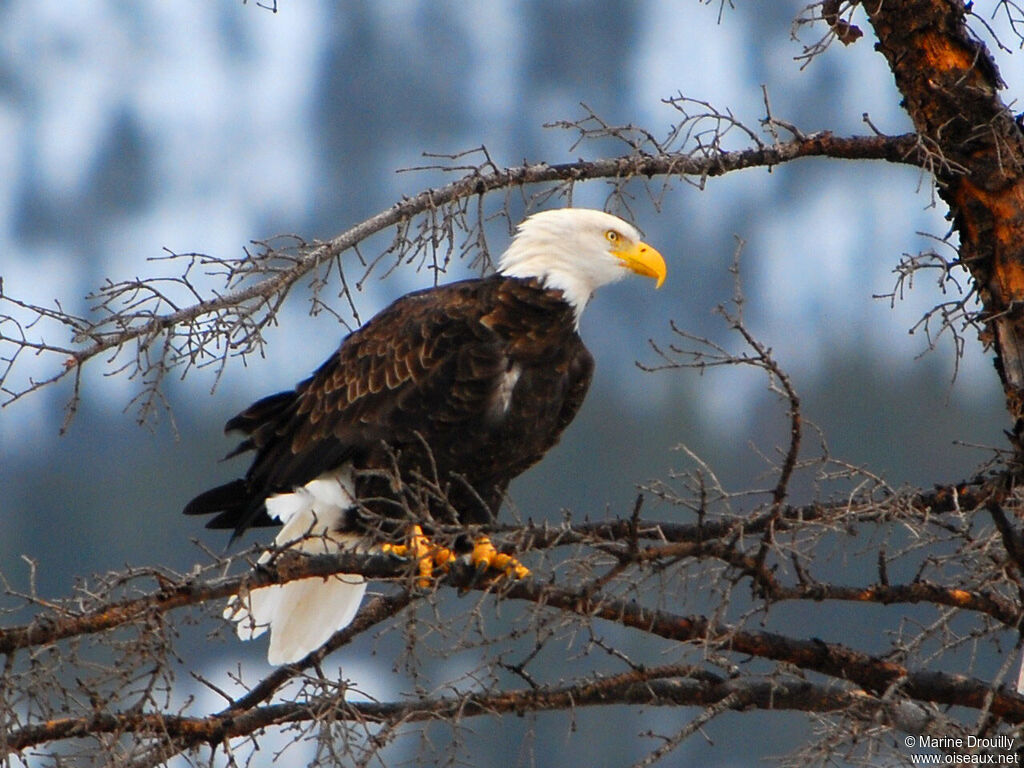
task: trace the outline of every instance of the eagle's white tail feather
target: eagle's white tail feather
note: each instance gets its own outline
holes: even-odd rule
[[[231,598],[225,610],[225,617],[237,622],[237,634],[244,640],[255,638],[270,630],[269,663],[277,665],[297,661],[321,645],[336,631],[349,624],[356,614],[366,589],[363,576],[340,574],[327,578],[311,578],[254,590],[242,598]],[[285,524],[274,541],[278,548],[287,547],[314,554],[331,553],[360,547],[361,537],[338,532],[345,511],[354,504],[351,471],[346,468],[321,476],[289,494],[279,494],[267,499],[267,512]],[[266,552],[259,562],[267,562],[272,554]]]

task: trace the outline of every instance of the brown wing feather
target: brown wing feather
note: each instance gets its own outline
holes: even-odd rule
[[[236,535],[249,526],[270,523],[262,504],[267,496],[295,488],[348,461],[361,470],[389,466],[396,452],[401,455],[401,471],[414,475],[429,463],[445,476],[459,474],[473,489],[461,495],[453,483],[453,504],[463,521],[485,522],[496,508],[510,480],[536,461],[553,445],[578,408],[589,384],[593,361],[575,333],[571,310],[558,293],[544,290],[534,282],[500,277],[460,282],[404,296],[351,335],[315,373],[292,390],[262,399],[229,421],[227,427],[248,435],[232,455],[250,450],[256,453],[246,477],[199,495],[185,510],[191,514],[218,512],[210,527],[234,527]],[[506,412],[495,418],[493,402],[501,381],[511,370],[522,371]],[[359,493],[368,497],[387,496],[387,484],[370,479]]]
[[[276,492],[288,491],[351,459],[359,460],[384,439],[392,444],[415,440],[415,432],[429,432],[436,423],[454,423],[466,417],[488,385],[473,378],[491,376],[500,365],[501,343],[492,332],[478,322],[494,291],[494,280],[472,280],[417,292],[401,298],[343,341],[339,349],[311,376],[291,391],[278,393],[257,402],[227,422],[226,430],[240,430],[249,436],[230,455],[255,450],[254,462],[244,478],[245,497],[228,506],[223,488],[237,495],[241,486],[233,482],[195,498],[186,508],[186,514],[221,513],[210,526],[235,528],[238,533],[251,525],[272,523],[263,511],[263,499]],[[464,358],[474,356],[492,360],[491,366],[476,366],[467,374]],[[448,382],[463,379],[447,399],[443,394]]]

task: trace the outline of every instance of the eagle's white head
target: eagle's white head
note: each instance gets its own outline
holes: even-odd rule
[[[513,240],[499,261],[498,272],[509,277],[537,278],[548,288],[559,289],[574,309],[577,323],[584,308],[595,290],[600,286],[618,281],[631,272],[656,279],[659,288],[666,277],[666,264],[660,252],[642,241],[639,231],[632,225],[613,215],[597,210],[578,208],[565,208],[536,212],[521,223]]]

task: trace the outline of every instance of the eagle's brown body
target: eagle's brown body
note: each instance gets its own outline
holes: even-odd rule
[[[575,415],[589,387],[594,362],[577,333],[573,309],[558,290],[544,289],[537,280],[495,276],[432,288],[403,296],[345,339],[338,350],[309,378],[295,388],[260,400],[229,421],[226,428],[249,435],[234,453],[256,452],[247,476],[197,496],[185,509],[188,514],[218,513],[208,526],[234,529],[236,535],[252,526],[276,523],[266,513],[265,500],[274,494],[287,493],[348,462],[354,471],[358,505],[349,512],[341,529],[357,531],[367,526],[367,518],[408,518],[411,513],[441,522],[471,524],[492,521],[510,481],[546,454]]]
[[[593,361],[577,333],[580,316],[595,290],[633,273],[663,282],[667,271],[664,259],[631,224],[603,211],[569,208],[537,212],[521,222],[493,277],[463,281],[405,295],[349,336],[315,374],[292,390],[261,399],[226,424],[247,436],[232,454],[255,454],[246,476],[205,492],[186,505],[187,514],[214,514],[210,527],[233,529],[235,537],[253,525],[281,525],[263,563],[285,549],[316,554],[379,548],[414,560],[420,575],[416,583],[424,587],[463,550],[476,569],[493,570],[513,578],[526,578],[530,570],[513,558],[498,551],[481,531],[439,538],[436,523],[469,526],[493,521],[510,481],[544,456],[575,416],[592,379]],[[297,662],[354,619],[367,586],[360,574],[336,574],[328,578],[311,577],[244,591],[228,600],[225,614],[243,640],[270,632],[267,659],[274,664]]]

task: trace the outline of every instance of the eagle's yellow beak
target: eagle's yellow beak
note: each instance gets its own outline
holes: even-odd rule
[[[622,261],[625,267],[637,274],[656,279],[656,288],[660,288],[664,281],[667,273],[666,264],[661,254],[651,246],[641,241],[611,252]]]

